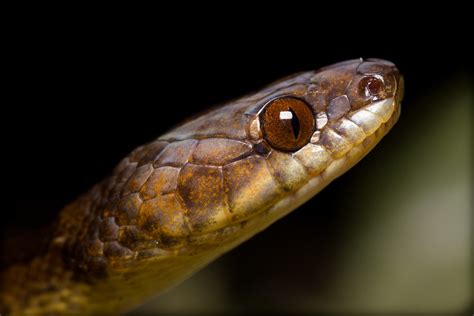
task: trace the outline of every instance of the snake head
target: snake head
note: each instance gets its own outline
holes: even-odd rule
[[[398,118],[402,81],[399,72],[391,62],[378,60],[352,60],[313,71],[297,74],[270,85],[258,92],[227,103],[180,125],[154,141],[138,148],[120,163],[109,183],[109,201],[105,208],[100,238],[105,241],[103,253],[112,256],[119,252],[132,257],[159,257],[163,250],[186,253],[208,249],[223,251],[250,237],[310,198],[335,178],[351,167],[368,152],[385,134]]]
[[[335,64],[315,71],[301,74],[274,85],[268,89],[276,92],[266,98],[250,125],[249,133],[257,143],[258,148],[268,148],[263,153],[274,178],[287,192],[287,196],[272,206],[269,213],[274,213],[278,219],[314,195],[333,180],[350,168],[369,152],[392,127],[399,117],[401,100],[403,96],[403,78],[394,64],[385,60],[373,59],[358,59]]]

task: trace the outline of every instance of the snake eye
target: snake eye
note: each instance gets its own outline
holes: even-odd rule
[[[376,75],[372,75],[370,76],[366,76],[361,79],[359,83],[359,90],[361,94],[362,95],[366,97],[377,97],[383,92],[384,88],[384,82],[382,78],[380,76]]]
[[[315,122],[313,112],[307,103],[300,99],[292,97],[283,97],[273,100],[266,105],[260,117],[260,121],[264,137],[273,148],[283,151],[295,151],[304,146],[311,138],[313,131]]]

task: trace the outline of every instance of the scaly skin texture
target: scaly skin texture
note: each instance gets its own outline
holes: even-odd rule
[[[126,311],[155,295],[182,281],[217,257],[241,243],[300,205],[357,162],[380,140],[397,120],[402,91],[400,74],[393,64],[382,60],[351,60],[318,70],[298,74],[275,83],[258,92],[230,102],[176,128],[152,142],[136,149],[116,167],[111,176],[62,210],[46,237],[45,246],[25,260],[10,263],[1,275],[2,282],[0,308],[2,314],[57,314],[74,312],[97,313]],[[287,152],[272,148],[262,131],[261,113],[269,101],[282,96],[298,97],[309,105],[314,115],[315,127],[310,141],[298,150]]]

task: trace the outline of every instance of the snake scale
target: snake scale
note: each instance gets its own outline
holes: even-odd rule
[[[42,238],[29,242],[37,249],[30,254],[19,246],[13,251],[24,253],[20,260],[10,260],[1,273],[0,310],[2,315],[37,314],[51,315],[73,313],[91,314],[125,312],[132,309],[147,299],[162,292],[184,280],[219,256],[240,244],[299,206],[356,163],[386,134],[398,119],[403,91],[403,78],[393,63],[377,59],[357,59],[294,75],[273,83],[257,92],[229,102],[186,122],[151,142],[137,148],[121,161],[110,176],[63,209]],[[15,258],[12,251],[7,257]]]

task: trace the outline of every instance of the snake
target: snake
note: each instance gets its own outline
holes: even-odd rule
[[[362,58],[337,63],[321,68],[292,75],[268,85],[260,90],[211,109],[186,121],[152,141],[135,149],[117,165],[109,177],[99,183],[61,210],[45,231],[33,239],[29,238],[26,247],[16,244],[8,249],[1,273],[0,315],[40,315],[125,313],[182,282],[217,258],[252,237],[308,200],[364,157],[386,134],[399,118],[403,91],[403,77],[395,65],[387,60]]]

